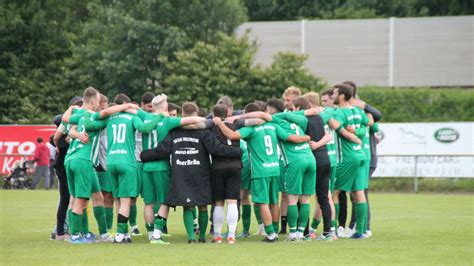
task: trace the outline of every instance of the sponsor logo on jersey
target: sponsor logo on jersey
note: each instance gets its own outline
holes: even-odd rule
[[[452,128],[439,128],[441,129],[436,130],[434,134],[434,138],[439,142],[446,143],[450,143],[456,141],[459,137],[460,136],[458,131],[456,129]]]
[[[177,165],[186,166],[200,165],[200,161],[195,159],[191,160],[188,160],[182,161],[178,159],[177,158],[176,163]]]
[[[110,151],[109,155],[110,154],[128,154],[127,150],[121,149],[116,149],[118,150],[114,150]]]
[[[279,162],[273,162],[269,163],[263,163],[262,166],[266,168],[279,167]]]
[[[198,150],[194,148],[182,148],[180,149],[175,151],[175,154],[180,155],[192,155],[199,154],[199,150]]]

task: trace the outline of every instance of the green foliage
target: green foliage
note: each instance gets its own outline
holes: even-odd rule
[[[246,104],[256,99],[263,100],[274,97],[280,98],[283,91],[290,85],[308,89],[320,89],[322,85],[319,79],[313,76],[304,65],[307,56],[290,53],[281,53],[276,56],[272,65],[268,68],[263,68],[259,66],[252,66],[256,48],[255,44],[250,44],[247,36],[240,39],[221,34],[216,45],[199,42],[190,50],[177,52],[175,61],[169,63],[167,67],[170,74],[164,81],[163,91],[170,96],[170,100],[180,103],[184,101],[194,101],[204,108],[210,108],[221,95],[228,95],[233,99],[234,105],[242,107]]]
[[[430,122],[453,121],[473,121],[474,115],[474,90],[470,89],[441,89],[419,88],[388,88],[372,87],[370,88],[362,88],[358,89],[358,93],[361,99],[378,108],[383,114],[383,122]]]
[[[271,0],[244,0],[245,4],[247,8],[250,21],[268,21],[293,20],[305,18],[312,19],[348,19],[367,18],[390,17],[407,17],[461,15],[470,15],[474,14],[474,2],[470,0],[399,0],[391,1],[369,0],[281,0],[277,1]]]

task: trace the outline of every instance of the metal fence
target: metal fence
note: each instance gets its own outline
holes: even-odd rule
[[[257,40],[259,47],[256,57],[256,63],[266,66],[270,65],[274,56],[281,51],[310,54],[306,65],[312,73],[323,78],[331,84],[349,79],[356,81],[359,85],[399,86],[474,86],[474,16],[458,16],[452,17],[405,18],[347,20],[309,20],[278,22],[254,22],[241,24],[236,33],[241,36],[249,29],[251,40]]]

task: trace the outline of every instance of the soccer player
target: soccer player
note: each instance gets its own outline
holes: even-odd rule
[[[167,217],[169,207],[163,204],[167,196],[170,179],[170,165],[169,160],[164,159],[159,161],[147,162],[143,164],[143,184],[141,194],[144,199],[145,205],[145,220],[146,226],[151,243],[161,243],[160,238],[152,238],[153,230],[158,230],[162,233],[167,233],[165,216]],[[152,113],[140,112],[138,114],[146,124],[157,115],[164,115],[164,117],[150,133],[143,133],[143,150],[155,149],[161,141],[167,136],[170,131],[178,127],[193,124],[203,123],[205,119],[197,116],[185,117],[175,117],[167,116],[168,104],[166,95],[162,94],[152,98]],[[160,219],[160,216],[154,217],[154,213],[158,214],[159,210],[167,214]]]
[[[138,170],[136,166],[135,149],[135,131],[138,130],[144,133],[147,133],[154,129],[164,115],[159,115],[153,118],[149,123],[145,123],[137,116],[133,114],[121,112],[110,116],[107,120],[107,137],[108,141],[107,166],[109,172],[112,178],[112,187],[114,198],[119,198],[120,206],[118,211],[117,226],[117,233],[115,236],[114,243],[131,243],[131,239],[128,234],[128,222],[132,198],[136,198],[139,192],[138,183]],[[130,98],[123,94],[118,94],[113,101],[117,104],[130,102]]]
[[[87,205],[87,202],[93,192],[100,192],[99,183],[94,167],[97,163],[97,153],[99,138],[99,129],[106,127],[104,122],[90,123],[92,113],[98,117],[104,117],[111,114],[122,111],[132,106],[128,105],[122,106],[117,106],[110,109],[104,110],[99,113],[93,113],[99,108],[100,96],[98,91],[90,87],[83,92],[84,103],[83,107],[85,112],[71,117],[72,109],[70,107],[63,116],[63,121],[67,123],[76,124],[81,132],[87,131],[89,136],[89,143],[76,143],[73,147],[68,158],[69,162],[67,169],[66,169],[69,180],[69,190],[75,199],[71,219],[71,237],[70,242],[74,244],[86,243],[90,241],[80,236],[81,226],[87,226],[87,222],[83,222],[83,213]],[[107,242],[111,240],[107,233],[107,229],[105,217],[105,210],[103,206],[103,201],[94,206],[94,212],[98,221],[100,236],[100,241]]]
[[[242,139],[246,140],[251,157],[252,177],[251,186],[252,202],[258,204],[266,235],[264,242],[272,243],[278,240],[275,230],[274,223],[278,223],[279,218],[278,197],[280,169],[279,160],[276,152],[278,139],[298,143],[309,141],[309,136],[288,135],[281,127],[271,122],[267,122],[262,125],[253,127],[244,127],[237,131],[233,131],[222,123],[217,124],[223,133],[231,140],[238,140]],[[249,118],[244,115],[233,118]],[[270,117],[265,120],[273,120]]]
[[[352,96],[352,87],[340,84],[335,89],[332,97],[334,101],[339,107],[334,114],[334,118],[340,124],[337,130],[338,134],[338,140],[340,143],[338,153],[338,163],[336,173],[335,193],[333,197],[337,214],[338,204],[338,196],[341,191],[351,191],[355,199],[356,205],[355,207],[358,219],[357,218],[356,232],[350,237],[356,239],[363,239],[365,220],[367,216],[367,206],[364,191],[366,181],[364,177],[364,165],[365,155],[360,144],[357,144],[340,135],[342,128],[346,129],[351,128],[355,129],[361,127],[361,116],[355,113],[354,109],[350,103]]]
[[[332,138],[325,130],[325,124],[323,118],[319,115],[312,116],[308,116],[308,125],[306,133],[311,137],[311,147],[317,164],[316,177],[316,198],[318,205],[315,210],[315,214],[321,210],[322,212],[324,224],[324,229],[321,235],[316,239],[321,240],[331,240],[336,236],[332,224],[332,213],[329,186],[331,172],[329,156],[327,151],[326,144],[330,142]],[[303,95],[305,96],[295,98],[294,102],[295,110],[306,110],[310,108],[319,107],[319,95],[313,92]],[[321,220],[313,218],[310,230],[310,237],[315,240],[315,231]]]
[[[168,112],[170,117],[179,117],[181,112],[181,107],[174,103],[168,103]]]
[[[284,100],[285,112],[290,112],[294,110],[293,100],[301,95],[301,91],[298,87],[290,86],[284,92],[282,96]],[[284,185],[280,189],[282,193],[281,205],[280,210],[281,208],[281,230],[279,234],[287,234],[287,218],[288,198],[286,194],[282,189],[284,189]],[[280,163],[281,177],[285,176],[284,175],[285,163],[283,158],[280,153],[280,159],[281,159]],[[278,151],[280,151],[279,149],[278,147]]]
[[[144,151],[141,156],[143,162],[147,162],[155,160],[169,158],[171,153],[171,167],[172,177],[170,181],[170,187],[165,204],[169,206],[184,206],[183,218],[188,238],[188,243],[195,243],[193,225],[192,207],[198,206],[199,212],[199,224],[200,230],[199,243],[206,243],[205,237],[208,219],[207,205],[212,203],[210,184],[210,159],[209,154],[213,154],[227,158],[240,158],[242,153],[239,147],[234,147],[221,144],[209,130],[197,130],[175,129],[169,133],[167,137],[154,149]],[[183,117],[197,116],[198,108],[194,103],[185,103],[183,106]],[[161,235],[155,235],[155,232],[161,233],[160,228],[153,233],[153,238],[161,239]],[[166,217],[161,216],[161,207],[159,215],[162,219]]]

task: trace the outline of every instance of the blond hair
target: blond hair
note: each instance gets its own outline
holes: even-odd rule
[[[167,100],[167,95],[163,94],[161,94],[156,96],[155,96],[152,101],[152,103],[155,108],[160,109]]]
[[[301,91],[300,88],[293,86],[288,87],[285,91],[284,90],[283,97],[285,97],[291,95],[295,96],[296,97],[300,96],[301,95]]]
[[[99,93],[96,89],[92,87],[89,87],[84,90],[83,95],[84,102],[89,103],[98,95],[99,95]]]
[[[318,93],[314,92],[310,92],[303,95],[303,97],[309,102],[312,107],[316,107],[320,106],[320,97]]]

